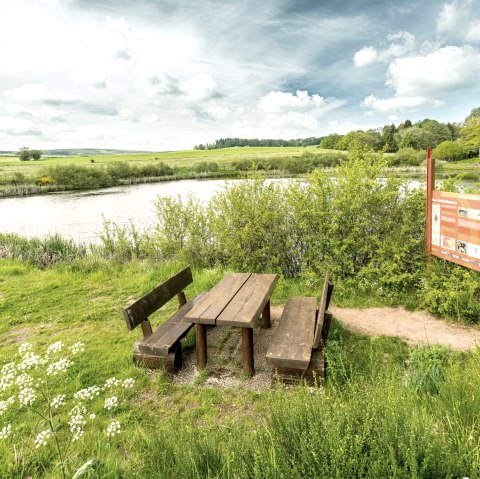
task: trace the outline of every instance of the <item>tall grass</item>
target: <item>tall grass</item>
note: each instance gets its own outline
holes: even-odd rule
[[[0,233],[0,258],[13,259],[26,262],[42,268],[47,267],[59,262],[70,261],[84,257],[88,251],[85,246],[75,244],[72,240],[68,240],[62,237],[58,234],[54,234],[44,238],[25,238],[13,233]]]

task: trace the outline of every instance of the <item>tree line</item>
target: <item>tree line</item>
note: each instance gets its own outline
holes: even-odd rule
[[[402,157],[406,155],[414,158],[418,152],[424,150],[429,147],[433,148],[433,156],[439,160],[450,161],[455,161],[479,156],[480,142],[480,106],[472,110],[462,123],[449,122],[443,123],[433,119],[424,119],[414,123],[408,119],[398,125],[390,124],[374,129],[352,131],[344,135],[333,133],[323,137],[313,137],[287,140],[279,139],[269,139],[221,138],[212,143],[195,145],[194,149],[203,150],[248,146],[252,147],[299,146],[317,146],[321,148],[348,151],[356,144],[360,143],[377,152],[388,153],[398,153]]]
[[[256,138],[252,139],[236,138],[221,138],[212,143],[201,144],[193,146],[195,150],[206,150],[236,147],[283,147],[316,146],[320,143],[323,137],[310,137],[306,138],[285,140],[281,139],[260,139]]]

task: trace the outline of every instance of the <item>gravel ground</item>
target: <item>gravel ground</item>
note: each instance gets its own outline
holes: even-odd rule
[[[248,379],[243,375],[242,362],[242,340],[241,329],[234,327],[216,326],[207,329],[208,363],[205,373],[206,377],[202,380],[196,365],[195,348],[184,352],[182,369],[173,376],[173,383],[179,385],[192,385],[196,383],[200,383],[205,386],[216,387],[221,389],[228,388],[243,388],[258,392],[269,390],[272,386],[273,369],[266,363],[266,354],[280,317],[283,307],[271,307],[271,319],[272,327],[268,329],[262,329],[260,320],[254,327],[254,358],[255,374]]]

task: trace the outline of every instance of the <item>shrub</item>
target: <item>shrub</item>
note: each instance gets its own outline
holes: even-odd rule
[[[480,318],[480,273],[438,258],[432,258],[430,262],[430,267],[426,274],[422,284],[422,289],[421,293],[423,304],[428,310],[439,315],[457,320],[461,320],[473,323],[479,322]]]
[[[198,173],[203,173],[214,172],[218,171],[218,164],[215,162],[199,162],[195,167],[195,171]]]
[[[456,141],[444,141],[437,146],[432,152],[432,157],[439,160],[448,161],[457,161],[462,159],[466,157],[466,153],[463,146],[460,142]]]
[[[122,179],[126,179],[132,177],[132,170],[129,164],[125,162],[117,162],[108,164],[107,169],[108,174],[115,180]]]
[[[55,184],[55,180],[50,176],[41,176],[35,179],[35,184],[40,186],[44,186],[51,185]]]
[[[54,179],[55,183],[58,185],[63,185],[72,189],[93,189],[111,186],[113,182],[112,178],[105,169],[92,167],[83,167],[72,165],[58,165],[46,168],[43,173],[43,176],[49,176]]]
[[[421,150],[417,150],[413,148],[409,147],[405,147],[400,149],[394,154],[386,156],[389,166],[405,165],[412,166],[419,166],[425,161],[426,155],[425,151]]]

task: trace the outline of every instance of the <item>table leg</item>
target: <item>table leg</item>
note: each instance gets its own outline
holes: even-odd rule
[[[242,335],[243,357],[243,370],[246,375],[250,376],[254,374],[254,361],[253,338],[253,328],[242,328]]]
[[[263,325],[264,328],[271,328],[270,313],[270,301],[269,299],[262,313]]]
[[[196,351],[197,365],[198,369],[203,369],[206,367],[207,357],[207,350],[206,329],[206,325],[197,323],[195,326],[196,340]]]

